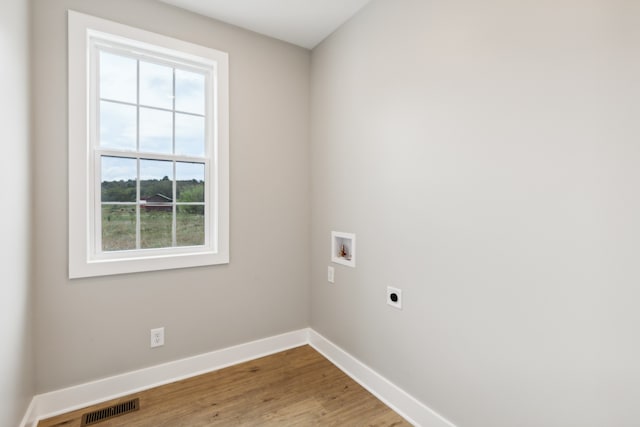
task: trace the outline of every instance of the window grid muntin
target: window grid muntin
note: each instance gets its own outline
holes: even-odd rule
[[[148,252],[174,254],[213,250],[217,252],[217,247],[211,247],[217,240],[210,235],[217,232],[217,223],[211,224],[211,215],[217,218],[217,204],[215,198],[209,201],[209,191],[205,188],[216,185],[212,171],[210,153],[216,153],[216,137],[211,128],[217,126],[215,98],[214,67],[195,66],[187,61],[183,62],[158,57],[143,50],[132,50],[122,44],[119,48],[117,43],[102,44],[99,39],[93,39],[92,50],[93,71],[92,75],[94,91],[94,120],[95,126],[93,135],[94,167],[95,185],[94,189],[95,213],[91,219],[92,223],[95,255],[101,258],[121,259],[124,252],[142,257]],[[102,206],[116,203],[101,201],[101,160],[102,156],[109,156],[136,159],[137,168],[136,185],[136,202],[123,203],[136,206],[136,250],[103,251],[102,236]],[[141,234],[140,163],[143,159],[173,161],[172,196],[172,246],[160,248],[141,248]],[[140,151],[140,107],[172,112],[172,151],[176,153],[176,132],[175,117],[177,113],[204,118],[204,156],[191,156],[144,152]],[[136,104],[118,100],[104,98],[100,96],[100,51],[107,52],[136,60]],[[129,105],[136,107],[136,151],[101,147],[100,130],[100,101]],[[140,61],[149,62],[172,67],[172,110],[140,104]],[[176,101],[176,69],[202,74],[204,78],[204,115],[175,109]],[[204,206],[204,244],[195,246],[177,246],[177,207],[183,205]],[[177,202],[176,164],[180,162],[204,164],[204,202]],[[214,120],[206,120],[209,116]]]
[[[96,221],[96,242],[101,245],[96,247],[97,253],[101,253],[122,252],[120,251],[102,251],[102,217],[101,219],[102,206],[111,205],[128,205],[136,207],[136,250],[144,251],[151,249],[141,248],[141,237],[140,210],[143,204],[140,197],[141,175],[141,170],[140,161],[147,160],[172,161],[173,176],[172,177],[172,200],[171,204],[172,208],[172,247],[166,247],[169,249],[176,247],[177,234],[176,221],[176,212],[177,206],[203,206],[205,210],[205,214],[204,247],[209,246],[209,237],[207,220],[212,208],[208,202],[208,191],[204,191],[204,202],[179,202],[177,199],[177,180],[176,167],[177,163],[194,163],[203,165],[205,178],[204,183],[206,189],[210,184],[206,177],[209,175],[209,159],[196,158],[181,156],[175,156],[171,159],[169,155],[158,156],[136,155],[132,155],[132,153],[113,150],[95,150],[95,157],[96,173],[100,178],[102,174],[102,157],[116,157],[136,160],[136,202],[102,202],[101,194],[102,196],[101,180],[96,180],[96,212],[100,212],[100,221]]]

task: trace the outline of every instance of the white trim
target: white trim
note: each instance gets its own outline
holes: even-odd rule
[[[379,399],[411,423],[417,426],[428,427],[455,427],[455,425],[376,372],[324,337],[313,330],[309,330],[309,344],[331,362]]]
[[[30,409],[20,427],[37,427],[38,421],[95,404],[152,388],[241,363],[300,346],[308,343],[308,329],[295,331],[179,360],[63,389],[37,395],[33,399]]]
[[[310,328],[307,328],[175,361],[75,386],[38,395],[34,397],[19,427],[37,427],[38,421],[95,404],[227,367],[307,344],[310,345],[358,383],[412,424],[424,427],[454,427],[456,426],[434,411]]]
[[[68,15],[68,119],[69,145],[68,149],[69,169],[68,186],[69,192],[69,278],[76,278],[221,264],[229,264],[229,57],[225,52],[69,10]],[[90,56],[97,41],[108,43],[126,43],[137,57],[148,55],[150,50],[158,56],[169,55],[174,62],[190,67],[200,64],[207,76],[207,91],[212,93],[207,97],[206,116],[209,123],[206,127],[208,145],[206,155],[201,159],[207,166],[206,187],[209,191],[205,197],[207,233],[204,247],[177,247],[146,250],[122,251],[106,254],[95,251],[99,235],[93,214],[100,206],[98,200],[92,200],[89,195],[99,192],[89,190],[100,185],[94,177],[99,171],[94,163],[99,152],[92,143],[96,135],[89,135],[97,120],[91,101],[95,90],[95,81],[91,77]],[[130,153],[133,158],[142,153],[137,151]],[[179,160],[182,156],[170,156],[174,160]]]
[[[37,396],[34,396],[31,400],[26,412],[19,426],[20,427],[26,427],[28,426],[37,427],[37,423],[36,418],[36,412]]]

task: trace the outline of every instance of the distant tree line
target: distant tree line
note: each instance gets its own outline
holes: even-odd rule
[[[118,181],[103,181],[101,185],[102,189],[101,201],[105,202],[136,202],[136,180],[120,180]],[[196,179],[190,180],[182,180],[176,182],[177,194],[175,199],[179,202],[204,202],[204,182]],[[144,180],[140,180],[140,199],[145,200],[158,194],[160,194],[173,199],[173,183],[167,176],[162,179]]]

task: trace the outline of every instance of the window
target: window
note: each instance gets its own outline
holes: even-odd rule
[[[71,278],[228,263],[228,238],[228,59],[225,53],[75,12],[69,11],[69,272]]]

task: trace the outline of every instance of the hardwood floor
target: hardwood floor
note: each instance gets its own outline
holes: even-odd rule
[[[38,422],[38,427],[80,427],[82,414],[134,398],[139,398],[141,408],[137,411],[93,424],[98,427],[181,427],[224,426],[367,426],[388,427],[411,426],[406,421],[364,389],[309,346],[303,346],[294,349],[156,388]]]

